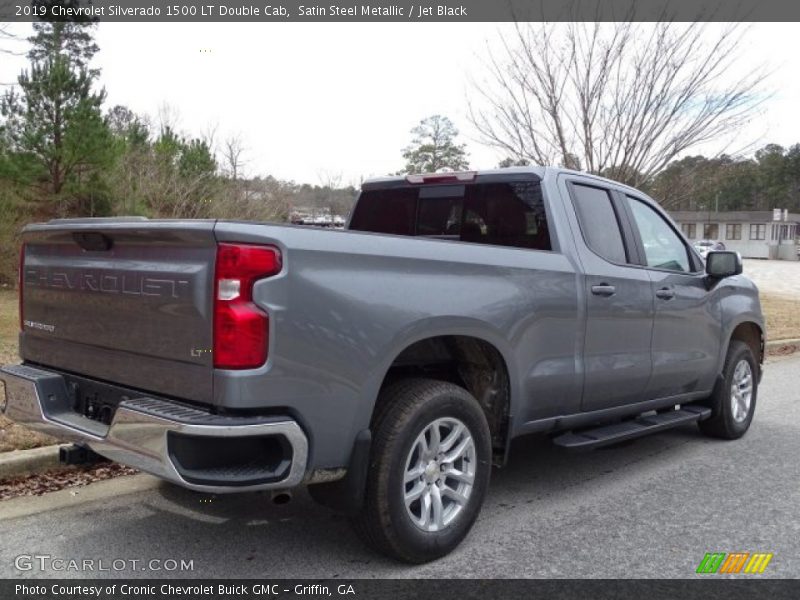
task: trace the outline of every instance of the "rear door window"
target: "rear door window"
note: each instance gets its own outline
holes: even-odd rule
[[[621,264],[625,263],[627,259],[620,226],[608,189],[574,183],[572,187],[573,202],[583,237],[588,247],[601,257],[611,262]]]

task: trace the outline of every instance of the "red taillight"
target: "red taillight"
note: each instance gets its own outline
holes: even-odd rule
[[[18,295],[19,307],[18,305],[20,331],[24,331],[23,302],[24,266],[25,244],[23,243],[20,248],[19,267]]]
[[[214,292],[214,328],[213,347],[214,367],[224,369],[243,369],[259,367],[266,362],[268,353],[269,325],[268,315],[251,301],[254,281],[280,273],[282,266],[280,251],[276,247],[220,243],[217,249]]]

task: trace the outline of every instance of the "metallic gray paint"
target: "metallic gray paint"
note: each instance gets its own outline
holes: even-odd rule
[[[52,331],[26,326],[20,337],[20,353],[23,359],[140,389],[209,403],[212,396],[212,354],[211,285],[216,248],[212,221],[99,223],[65,220],[46,225],[35,225],[25,228],[24,309],[25,319],[54,326]],[[74,242],[72,231],[101,231],[115,242],[109,251],[84,251]]]
[[[523,171],[541,176],[554,251],[546,252],[449,241],[247,222],[66,222],[26,227],[25,238],[35,267],[108,269],[122,274],[143,271],[164,278],[191,278],[192,302],[166,302],[163,296],[122,298],[113,294],[70,292],[82,302],[67,309],[60,302],[67,292],[46,287],[25,298],[25,318],[67,328],[68,335],[55,344],[39,330],[22,334],[22,355],[26,360],[215,406],[224,411],[280,409],[295,419],[309,435],[309,470],[346,467],[358,432],[368,427],[381,383],[395,358],[408,346],[422,339],[444,335],[473,336],[494,345],[504,360],[510,379],[511,436],[667,402],[696,399],[709,392],[720,370],[731,332],[739,322],[752,321],[764,330],[756,288],[743,275],[726,279],[706,290],[702,276],[692,283],[639,266],[619,267],[603,261],[585,246],[560,178],[586,178],[624,192],[636,190],[581,173],[539,168],[499,171],[492,177]],[[191,347],[210,342],[210,283],[215,242],[265,243],[281,248],[283,272],[255,284],[254,301],[270,315],[269,359],[262,368],[240,371],[212,370],[209,356],[189,356]],[[116,240],[112,252],[127,252],[127,263],[118,256],[76,259],[66,249],[71,231],[101,231]],[[601,298],[589,294],[590,285],[612,278],[621,286],[618,295]],[[653,293],[664,284],[678,287],[678,297],[662,308]],[[651,314],[668,322],[653,326]],[[169,317],[177,315],[182,319],[180,328]],[[68,252],[58,259],[52,248]]]
[[[270,358],[263,368],[251,371],[215,371],[215,403],[229,407],[252,408],[269,404],[291,408],[314,434],[312,442],[312,465],[322,468],[346,465],[356,432],[368,427],[379,387],[393,360],[409,345],[422,339],[443,335],[466,335],[483,339],[496,347],[505,360],[512,385],[513,408],[526,420],[554,415],[564,404],[575,400],[578,295],[574,269],[564,254],[374,234],[239,223],[219,223],[215,231],[219,240],[277,244],[283,250],[285,270],[281,275],[260,281],[254,289],[254,299],[270,316]]]
[[[731,337],[736,328],[743,323],[755,323],[759,328],[762,334],[762,342],[766,342],[767,335],[760,303],[757,286],[750,279],[742,274],[719,281],[716,286],[720,299],[722,319],[722,325],[720,333],[720,344],[716,371],[721,373]]]
[[[592,251],[584,240],[576,214],[569,199],[568,182],[598,184],[593,178],[570,174],[560,176],[557,181],[559,196],[564,199],[566,221],[569,225],[574,243],[573,249],[580,263],[579,273],[584,282],[582,293],[586,310],[584,340],[581,350],[584,376],[583,380],[581,410],[588,412],[641,401],[652,372],[651,348],[654,310],[650,278],[646,271],[635,265],[620,265],[609,262]],[[590,290],[595,285],[615,287],[612,296],[597,296]]]

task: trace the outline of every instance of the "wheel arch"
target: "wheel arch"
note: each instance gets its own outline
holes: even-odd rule
[[[385,368],[376,394],[370,417],[370,425],[379,407],[380,392],[385,386],[405,377],[421,376],[449,381],[469,391],[476,399],[486,415],[492,437],[493,451],[497,459],[504,460],[510,435],[513,400],[516,396],[513,389],[514,375],[513,368],[502,349],[502,345],[494,336],[461,329],[451,330],[410,337],[395,353],[391,361]]]
[[[725,339],[724,347],[722,349],[721,358],[717,372],[721,373],[724,365],[725,358],[733,341],[741,341],[747,344],[751,349],[759,366],[759,373],[764,360],[765,350],[765,338],[763,325],[755,320],[743,319],[734,323]]]

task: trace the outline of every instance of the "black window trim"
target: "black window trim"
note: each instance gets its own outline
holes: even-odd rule
[[[613,188],[595,181],[575,178],[570,178],[565,181],[574,213],[579,227],[584,246],[591,252],[607,263],[623,267],[638,266],[641,259],[632,234],[631,225],[624,213],[617,196],[618,192]],[[601,255],[592,248],[587,239],[578,209],[576,205],[576,193],[575,186],[591,187],[607,193],[619,228],[626,257],[626,262],[618,262]]]
[[[612,189],[612,198],[615,208],[621,216],[621,221],[623,224],[623,233],[626,244],[630,245],[633,250],[631,258],[629,260],[629,264],[640,267],[647,267],[646,258],[643,245],[638,235],[638,229],[625,201],[625,194],[617,189]]]
[[[625,212],[633,227],[633,233],[636,245],[640,253],[641,259],[640,266],[650,270],[674,274],[691,275],[705,274],[704,265],[688,243],[680,231],[675,226],[671,219],[665,217],[661,210],[650,202],[641,197],[626,191],[624,193],[620,192],[621,198],[621,202]],[[646,256],[642,239],[637,225],[635,225],[635,218],[628,204],[625,200],[625,195],[634,201],[639,201],[656,212],[677,236],[679,240],[683,245],[692,270],[688,272],[649,266],[646,261]]]

